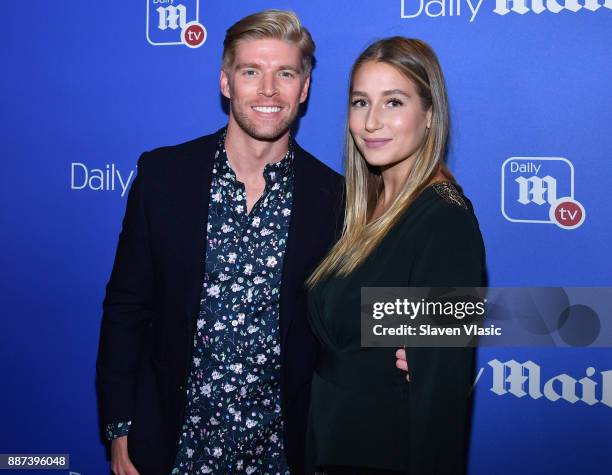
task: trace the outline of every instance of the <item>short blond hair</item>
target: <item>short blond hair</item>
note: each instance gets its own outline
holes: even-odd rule
[[[233,63],[237,46],[242,41],[261,39],[276,39],[294,44],[301,51],[301,61],[302,71],[306,77],[311,73],[312,69],[315,45],[310,33],[301,23],[296,14],[291,11],[269,9],[245,17],[238,21],[227,30],[223,45],[222,67],[227,73]]]

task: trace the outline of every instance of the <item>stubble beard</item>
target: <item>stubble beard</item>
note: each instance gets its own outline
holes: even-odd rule
[[[287,116],[272,129],[270,130],[263,130],[263,127],[259,127],[246,113],[238,111],[233,102],[233,100],[230,104],[232,115],[239,127],[247,134],[251,137],[257,140],[268,141],[274,141],[280,138],[289,130],[297,115],[297,110],[293,111],[289,116]]]

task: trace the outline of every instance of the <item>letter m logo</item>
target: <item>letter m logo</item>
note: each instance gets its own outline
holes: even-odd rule
[[[556,179],[550,176],[546,176],[542,178],[535,176],[527,178],[521,176],[514,180],[519,184],[519,197],[517,201],[522,204],[528,204],[531,202],[540,205],[547,203],[551,204],[555,203],[557,198],[556,193]],[[543,199],[546,194],[547,198]]]
[[[156,10],[159,16],[158,28],[163,31],[169,28],[175,31],[178,27],[183,28],[187,22],[186,19],[186,7],[182,5],[175,6],[171,5],[165,7],[159,6]]]
[[[199,0],[146,0],[147,4],[146,13],[146,38],[149,44],[156,46],[169,45],[182,45],[181,34],[183,29],[192,22],[199,22]]]
[[[501,168],[501,212],[505,219],[512,222],[531,223],[553,223],[549,213],[560,198],[574,198],[574,166],[568,159],[560,157],[511,157],[504,161]]]

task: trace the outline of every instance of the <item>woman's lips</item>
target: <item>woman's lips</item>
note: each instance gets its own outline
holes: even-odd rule
[[[391,139],[364,139],[364,141],[365,145],[369,148],[380,148],[382,147],[391,141]]]

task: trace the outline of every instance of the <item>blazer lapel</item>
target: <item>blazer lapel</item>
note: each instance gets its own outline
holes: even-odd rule
[[[190,345],[192,345],[196,322],[199,311],[202,286],[205,270],[205,257],[207,237],[208,208],[212,174],[213,161],[219,136],[219,132],[214,135],[212,139],[194,148],[193,155],[190,159],[194,167],[189,167],[190,171],[186,177],[185,189],[187,203],[193,204],[186,207],[192,214],[187,221],[194,224],[186,231],[185,251],[189,264],[190,271],[186,273],[186,303],[185,314],[188,322]]]
[[[308,203],[309,187],[308,179],[304,165],[304,158],[300,152],[300,148],[296,145],[294,167],[294,181],[293,198],[290,224],[284,259],[279,304],[279,323],[281,339],[281,348],[284,348],[288,332],[295,310],[295,300],[296,292],[303,283],[303,275],[306,262],[306,258],[303,249],[310,230],[308,220],[309,212],[308,207],[312,205]]]

